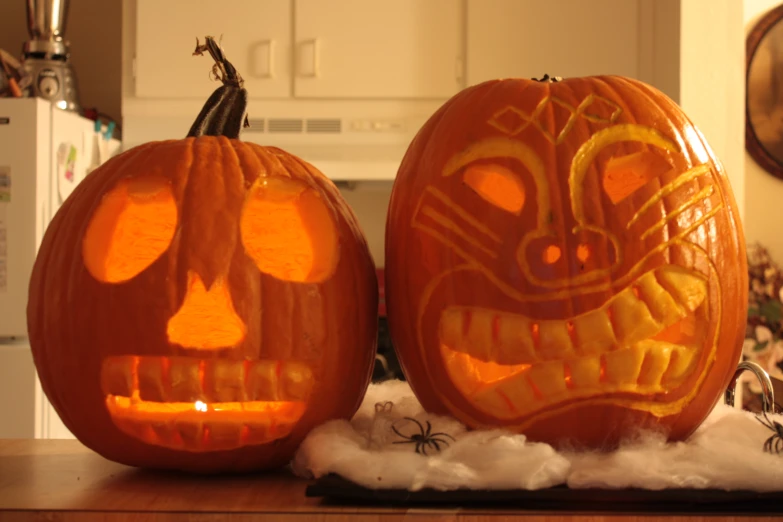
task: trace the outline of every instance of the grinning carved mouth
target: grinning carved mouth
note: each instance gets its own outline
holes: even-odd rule
[[[108,410],[115,425],[129,435],[150,444],[181,450],[199,452],[225,450],[251,445],[262,444],[287,436],[303,414],[314,383],[312,372],[306,365],[294,361],[202,359],[177,356],[113,356],[102,361],[101,380]]]
[[[646,395],[670,391],[675,388],[689,375],[706,336],[707,282],[702,274],[670,264],[647,272],[599,308],[567,320],[536,320],[520,315],[482,308],[450,307],[442,311],[439,327],[442,357],[450,377],[460,391],[484,412],[505,419],[519,418],[549,405],[615,393]]]

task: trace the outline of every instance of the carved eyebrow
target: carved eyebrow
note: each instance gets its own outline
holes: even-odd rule
[[[632,218],[625,227],[628,229],[642,217],[654,204],[658,202],[667,195],[675,191],[682,186],[703,175],[709,175],[711,170],[709,165],[704,164],[695,166],[679,175],[677,178],[664,185],[640,206]]]
[[[601,130],[592,135],[576,152],[571,164],[569,179],[569,189],[573,215],[577,222],[572,232],[577,232],[587,226],[582,195],[584,180],[590,166],[597,155],[603,148],[614,143],[625,141],[637,142],[658,147],[664,150],[674,153],[680,152],[681,148],[680,144],[667,137],[655,129],[639,124],[619,124]]]

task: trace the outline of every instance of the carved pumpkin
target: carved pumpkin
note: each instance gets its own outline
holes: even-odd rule
[[[725,389],[739,359],[745,324],[747,281],[745,248],[733,197],[722,168],[702,136],[677,105],[653,87],[622,77],[592,77],[552,81],[507,80],[486,82],[458,93],[431,117],[411,143],[394,184],[387,225],[386,264],[387,311],[393,340],[406,376],[424,407],[436,413],[451,414],[472,427],[502,426],[556,445],[610,447],[638,428],[661,429],[673,439],[683,439],[701,423]]]
[[[377,286],[374,264],[356,219],[334,185],[314,167],[284,151],[238,141],[247,99],[239,77],[210,38],[207,44],[224,72],[224,85],[213,94],[186,139],[148,143],[124,152],[90,174],[64,203],[47,230],[36,261],[30,286],[28,316],[30,339],[43,390],[69,430],[86,445],[109,459],[130,465],[207,472],[250,470],[285,464],[309,429],[332,418],[349,418],[358,407],[371,377],[377,332]]]

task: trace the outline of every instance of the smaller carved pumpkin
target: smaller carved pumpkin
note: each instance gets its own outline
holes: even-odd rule
[[[31,346],[43,389],[68,429],[83,443],[109,459],[130,465],[207,472],[259,469],[284,464],[310,429],[332,418],[349,418],[358,407],[371,377],[376,341],[377,286],[374,265],[357,220],[333,184],[309,164],[281,150],[242,142],[238,138],[245,115],[247,95],[236,72],[210,37],[206,46],[217,62],[224,84],[209,99],[186,139],[147,143],[117,156],[89,175],[64,203],[47,230],[34,267],[29,294],[28,321]]]

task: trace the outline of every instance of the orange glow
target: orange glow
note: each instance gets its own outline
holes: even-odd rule
[[[167,329],[168,338],[171,343],[190,348],[205,349],[216,349],[235,346],[245,338],[246,326],[235,312],[229,291],[223,277],[217,278],[208,291],[198,274],[188,271],[188,289],[182,306],[169,321]]]
[[[191,403],[177,402],[159,402],[138,400],[126,397],[112,395],[107,397],[107,401],[110,411],[126,417],[137,417],[152,420],[161,420],[175,418],[180,421],[197,420],[206,420],[212,417],[220,417],[220,419],[234,418],[238,421],[248,420],[250,415],[262,414],[279,416],[283,418],[289,416],[298,418],[304,410],[305,402],[261,401],[206,403],[199,400]]]
[[[589,259],[591,250],[589,244],[582,244],[578,245],[576,253],[578,260],[583,263]]]
[[[468,395],[472,395],[495,382],[506,379],[527,369],[531,366],[526,364],[510,365],[503,365],[493,362],[487,362],[476,359],[467,354],[454,351],[441,344],[441,353],[448,373],[452,381],[460,391]]]
[[[510,170],[499,165],[486,165],[480,164],[468,167],[464,174],[463,179],[465,183],[486,201],[504,210],[517,214],[522,210],[525,202],[525,190],[521,179]]]
[[[655,340],[670,342],[674,344],[684,344],[692,341],[702,335],[700,328],[700,322],[696,314],[690,313],[680,321],[667,328],[654,337]]]
[[[614,205],[622,201],[651,180],[660,176],[671,170],[672,166],[661,156],[648,150],[611,158],[607,163],[603,179],[604,190]]]
[[[545,263],[550,264],[554,264],[560,259],[561,255],[561,249],[554,245],[548,245],[544,250],[542,254],[542,258]]]
[[[564,372],[564,378],[565,384],[567,389],[573,389],[574,385],[572,375],[570,364],[564,360],[563,366]]]
[[[126,397],[110,395],[106,397],[106,406],[114,422],[121,431],[148,444],[179,450],[198,452],[228,450],[253,445],[264,444],[289,435],[306,410],[306,404],[302,402],[264,402],[260,401],[246,402],[206,403],[199,401],[186,403],[180,402],[166,403],[136,400]]]
[[[102,282],[117,283],[129,280],[148,267],[166,251],[174,235],[177,223],[177,208],[169,181],[161,176],[142,176],[144,177],[123,179],[103,197],[89,223],[83,239],[82,249],[85,266],[94,278]]]
[[[540,325],[537,323],[532,323],[531,326],[531,334],[532,340],[537,349],[538,348],[540,344]]]
[[[337,233],[333,219],[326,203],[319,194],[301,182],[288,178],[263,178],[253,186],[246,201],[240,225],[242,241],[246,251],[261,271],[282,280],[309,283],[321,282],[329,278],[335,269],[339,255]]]

